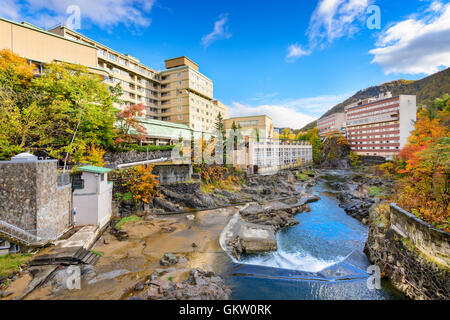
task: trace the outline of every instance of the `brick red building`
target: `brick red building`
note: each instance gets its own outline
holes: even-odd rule
[[[352,104],[345,107],[347,137],[353,151],[361,155],[382,156],[389,159],[398,154],[400,150],[406,143],[407,139],[414,127],[414,123],[417,114],[416,95],[401,95],[394,97],[389,93],[375,98],[366,99]]]

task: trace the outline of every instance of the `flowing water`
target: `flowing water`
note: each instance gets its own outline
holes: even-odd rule
[[[344,181],[349,172],[341,171],[331,171],[321,178],[319,183],[312,191],[320,196],[322,200],[310,204],[311,212],[297,215],[298,225],[281,230],[277,233],[278,251],[271,253],[243,256],[239,263],[232,261],[227,264],[224,274],[227,283],[233,291],[232,298],[237,299],[317,299],[321,300],[340,299],[404,299],[402,295],[383,282],[381,290],[371,290],[366,286],[369,275],[366,271],[370,264],[363,252],[364,245],[368,234],[368,228],[355,219],[349,216],[339,207],[335,197],[337,191],[330,186],[330,182],[337,181]]]

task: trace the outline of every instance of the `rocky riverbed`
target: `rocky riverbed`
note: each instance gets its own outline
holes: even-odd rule
[[[389,193],[392,188],[392,181],[386,180],[379,177],[362,172],[350,172],[347,179],[344,181],[339,181],[331,182],[330,186],[337,191],[340,192],[337,198],[340,207],[344,209],[347,214],[367,225],[369,221],[369,212],[371,207],[375,204],[379,202],[380,197]],[[322,172],[319,178],[323,177],[328,174],[326,172]]]

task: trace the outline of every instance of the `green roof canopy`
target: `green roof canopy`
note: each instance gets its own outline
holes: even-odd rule
[[[90,166],[86,166],[80,167],[77,169],[84,172],[89,172],[98,174],[102,174],[107,173],[112,171],[112,169],[99,167],[88,165]]]

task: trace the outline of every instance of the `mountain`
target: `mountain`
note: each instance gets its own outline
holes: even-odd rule
[[[349,104],[367,98],[377,96],[381,93],[391,91],[394,96],[402,94],[415,94],[417,97],[417,101],[418,105],[426,105],[431,103],[435,99],[440,97],[446,93],[450,93],[450,68],[431,75],[420,80],[415,81],[411,80],[398,80],[367,88],[358,92],[353,96],[332,108],[320,117],[322,118],[337,112],[344,112],[344,107]],[[299,131],[305,131],[313,128],[317,125],[317,121],[313,121],[304,127]]]

